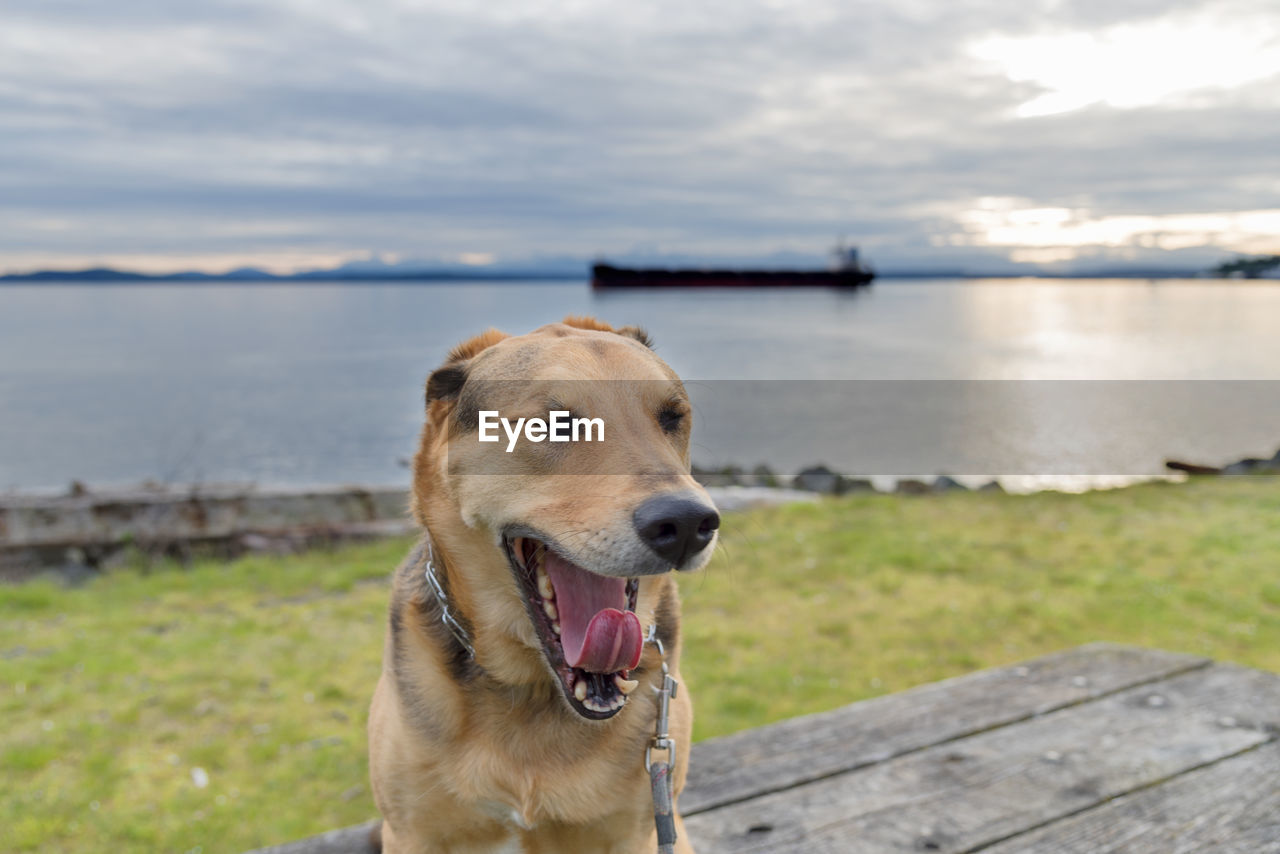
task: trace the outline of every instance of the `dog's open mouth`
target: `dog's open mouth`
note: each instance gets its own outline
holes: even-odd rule
[[[597,575],[570,562],[541,540],[526,536],[504,537],[507,552],[545,656],[572,708],[584,717],[599,720],[614,716],[625,704],[628,696],[638,684],[628,676],[640,661],[643,644],[641,625],[635,613],[639,580]]]

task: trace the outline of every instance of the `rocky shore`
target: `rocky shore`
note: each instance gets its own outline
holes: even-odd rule
[[[415,527],[407,515],[408,493],[405,488],[344,486],[303,489],[262,489],[248,483],[178,487],[149,485],[131,489],[93,490],[77,483],[64,495],[0,494],[0,580],[18,580],[53,569],[74,582],[118,562],[131,551],[151,557],[187,559],[196,553],[230,557],[249,552],[286,553],[319,546],[411,533]],[[929,495],[960,491],[1004,492],[998,480],[967,484],[946,474],[929,479],[901,478],[878,484],[870,478],[845,475],[822,465],[810,466],[794,474],[780,474],[761,464],[751,469],[736,466],[708,469],[695,466],[694,474],[722,510],[733,511],[756,506],[818,500],[818,496],[886,492],[905,495]],[[1280,453],[1270,458],[1246,458],[1221,466],[1168,459],[1167,469],[1185,476],[1280,475]]]
[[[886,489],[880,489],[872,478],[843,475],[821,463],[801,470],[793,475],[776,473],[766,465],[760,465],[748,470],[737,466],[709,469],[694,466],[694,477],[706,487],[785,488],[794,491],[830,495],[841,495],[859,493],[892,492],[907,494],[924,494],[954,491],[1005,491],[997,480],[988,480],[972,488],[948,475],[940,475],[929,480],[914,478],[889,479],[891,486]]]
[[[734,465],[718,468],[705,468],[694,466],[694,477],[708,487],[742,487],[759,488],[785,487],[793,490],[831,495],[877,492],[890,492],[915,495],[961,491],[1004,492],[1004,488],[998,480],[990,479],[971,486],[945,473],[930,479],[908,478],[888,478],[887,488],[881,488],[870,478],[841,474],[822,464],[817,464],[790,475],[776,473],[765,464],[749,469]],[[1170,459],[1165,462],[1166,470],[1184,475],[1202,476],[1280,475],[1280,449],[1270,458],[1248,457],[1220,466]]]

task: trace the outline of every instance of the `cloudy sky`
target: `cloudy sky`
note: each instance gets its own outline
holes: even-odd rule
[[[858,242],[881,268],[994,267],[1009,263],[1209,263],[1231,252],[1280,252],[1280,9],[1273,0],[933,0],[738,0],[732,3],[475,0],[6,0],[0,7],[0,271],[106,263],[150,270],[260,265],[279,270],[326,266],[361,258],[503,263],[546,257],[682,255],[719,259],[821,254],[841,235]]]

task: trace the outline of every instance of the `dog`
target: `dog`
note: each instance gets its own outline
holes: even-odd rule
[[[673,572],[705,566],[715,548],[720,520],[711,499],[690,474],[690,403],[679,377],[656,355],[644,331],[571,316],[517,338],[492,330],[459,345],[427,381],[425,423],[413,464],[411,510],[424,538],[393,575],[383,666],[369,716],[370,771],[384,853],[653,854],[659,842],[646,752],[655,736],[664,668],[679,681],[680,606]],[[526,428],[525,441],[481,442],[481,419],[497,414],[528,419],[556,411],[601,421],[602,442],[544,443]],[[655,762],[671,758],[670,786],[676,797],[684,785],[692,727],[690,695],[681,688],[669,702],[669,730],[675,750],[655,750]],[[673,810],[676,853],[693,854],[677,811]]]

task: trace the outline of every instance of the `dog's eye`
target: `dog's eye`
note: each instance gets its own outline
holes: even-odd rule
[[[672,407],[665,407],[658,413],[658,421],[661,428],[666,432],[673,433],[679,430],[685,414],[683,410]]]

